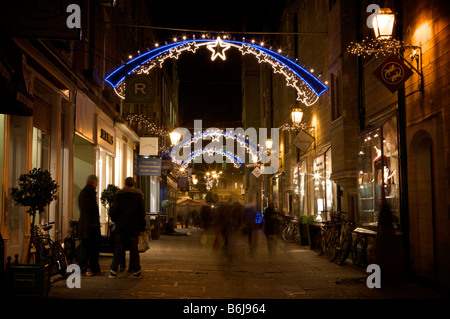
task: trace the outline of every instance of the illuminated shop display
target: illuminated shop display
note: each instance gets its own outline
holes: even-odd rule
[[[300,216],[307,215],[306,191],[306,159],[302,161],[297,165],[293,169],[293,182],[294,188],[293,205],[293,209],[294,215]]]
[[[398,155],[397,130],[397,117],[393,117],[377,129],[361,137],[358,148],[358,194],[360,213],[360,223],[369,226],[376,226],[378,222],[378,217],[383,196],[391,208],[395,225],[399,223],[399,194]]]
[[[331,159],[331,149],[328,149],[325,153],[321,155],[314,158],[313,169],[313,176],[314,198],[315,202],[314,207],[317,221],[328,219],[328,213],[337,209],[334,202],[335,196],[334,196],[336,189],[335,183],[330,180],[331,172],[332,174]]]

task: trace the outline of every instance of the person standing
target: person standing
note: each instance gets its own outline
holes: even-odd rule
[[[138,241],[140,232],[146,229],[145,211],[143,193],[138,189],[134,188],[135,182],[132,177],[125,178],[125,187],[121,190],[117,192],[109,213],[111,219],[115,224],[115,243],[113,259],[110,268],[109,278],[117,278],[118,270],[119,265],[124,263],[123,254],[125,248],[125,244],[129,244],[130,256],[129,267],[128,271],[133,273],[134,278],[142,278],[139,253],[138,248]]]
[[[99,256],[100,243],[101,239],[99,209],[97,201],[97,194],[96,190],[98,183],[98,178],[94,175],[89,175],[87,179],[86,185],[81,191],[78,198],[80,213],[79,224],[79,236],[81,240],[79,265],[82,274],[89,276],[100,274],[102,274],[98,260]],[[87,269],[90,268],[90,273]]]
[[[265,235],[266,235],[268,247],[269,257],[273,257],[274,255],[274,245],[276,230],[275,221],[275,217],[276,213],[272,202],[271,201],[266,209],[265,208],[264,215],[264,226],[263,230]]]

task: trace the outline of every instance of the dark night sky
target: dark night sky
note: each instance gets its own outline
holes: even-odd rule
[[[223,61],[219,58],[211,62],[211,52],[203,47],[194,54],[187,52],[179,56],[178,67],[180,79],[179,94],[179,106],[180,126],[192,128],[194,119],[202,119],[204,128],[211,127],[214,123],[241,120],[241,53],[233,48],[226,51],[227,60]],[[267,27],[267,22],[271,22],[271,17],[279,15],[284,1],[278,0],[256,1],[234,0],[220,2],[216,1],[163,1],[151,2],[150,11],[153,26],[171,28],[197,30],[222,31],[230,32],[231,36],[235,35],[238,40],[244,36],[230,31],[278,31],[272,27]],[[193,33],[198,37],[202,34],[178,31],[156,31],[161,43],[165,41],[169,42],[175,36],[180,37],[185,34],[191,39]],[[250,39],[252,35],[244,35]],[[275,22],[280,19],[272,18]]]

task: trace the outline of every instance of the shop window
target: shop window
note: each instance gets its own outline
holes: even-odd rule
[[[115,171],[114,177],[115,185],[121,188],[123,183],[123,171],[122,167],[123,163],[123,151],[122,142],[118,137],[116,140],[116,151],[114,163]]]
[[[50,134],[49,134],[33,126],[33,132],[32,155],[32,168],[40,168],[43,170],[49,170],[50,162]]]
[[[306,159],[298,164],[293,170],[293,175],[294,195],[292,200],[293,210],[293,214],[298,217],[303,215],[307,215],[306,198],[306,167],[307,167],[306,163]]]
[[[50,134],[35,127],[33,127],[32,157],[32,168],[39,168],[42,170],[50,170]],[[46,220],[44,221],[49,222],[49,211],[47,205],[43,214],[39,214],[38,218],[38,222]]]
[[[315,158],[314,157],[313,170],[313,177],[314,197],[315,201],[314,206],[315,211],[317,220],[329,219],[329,213],[333,211],[335,207],[334,203],[336,187],[334,182],[330,180],[331,172],[332,174],[331,165],[331,149],[328,149],[325,153]]]
[[[337,119],[342,116],[342,108],[341,87],[340,72],[337,74],[330,73],[331,91],[331,109],[332,121],[336,120]]]
[[[358,195],[360,214],[360,223],[367,226],[377,226],[379,213],[383,198],[388,203],[392,211],[394,222],[396,224],[400,223],[399,214],[399,197],[398,154],[397,131],[397,121],[395,116],[379,128],[361,137],[358,148]]]

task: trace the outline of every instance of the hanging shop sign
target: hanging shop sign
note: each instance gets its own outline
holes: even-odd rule
[[[157,156],[158,154],[158,137],[141,137],[140,140],[140,148],[139,155],[144,156]]]
[[[260,178],[259,177],[261,174],[262,173],[260,168],[259,167],[255,167],[255,168],[252,172],[252,173],[256,178]]]
[[[2,45],[0,45],[0,96],[2,96],[2,102],[0,106],[0,114],[6,114],[28,116],[33,116],[34,100],[34,94],[32,72],[28,65],[26,54],[22,52],[10,37],[1,30],[0,35],[2,38]]]
[[[115,130],[105,121],[101,118],[97,116],[97,144],[112,154],[115,154]]]
[[[189,181],[188,177],[179,177],[178,180],[178,188],[182,190],[188,190],[189,188]]]
[[[373,73],[383,84],[388,90],[394,93],[402,86],[413,73],[395,54],[391,54],[378,66]]]
[[[301,130],[297,135],[292,142],[294,145],[304,152],[306,152],[306,151],[314,141],[314,137],[309,134],[303,130]]]
[[[155,101],[156,89],[155,84],[156,82],[154,73],[150,74],[139,74],[131,75],[127,78],[126,83],[125,96],[124,103],[154,103]]]
[[[149,158],[141,157],[139,158],[138,171],[138,175],[141,176],[161,176],[161,159],[159,158]]]

